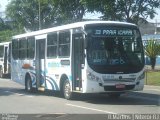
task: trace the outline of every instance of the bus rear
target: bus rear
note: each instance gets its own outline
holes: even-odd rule
[[[10,74],[10,50],[9,45],[10,47],[10,42],[4,42],[0,43],[0,78],[2,78],[6,76],[8,76],[9,78]]]
[[[120,93],[128,91],[141,90],[143,90],[144,84],[144,79],[145,75],[144,70],[144,57],[143,46],[141,36],[139,30],[135,25],[126,23],[112,23],[106,24],[102,23],[104,24],[90,24],[85,26],[85,32],[87,33],[86,38],[87,43],[86,41],[87,46],[86,51],[86,72],[83,79],[87,79],[83,84],[83,92],[91,93],[100,92],[109,92],[111,96],[112,95],[120,95]]]

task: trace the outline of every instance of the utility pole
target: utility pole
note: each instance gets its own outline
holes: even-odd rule
[[[40,12],[41,9],[40,4],[40,0],[38,0],[39,8],[39,31],[41,28],[41,10]]]
[[[155,34],[157,34],[157,18],[155,21]]]

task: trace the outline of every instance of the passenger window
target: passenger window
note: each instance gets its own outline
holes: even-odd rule
[[[27,39],[21,39],[19,42],[19,58],[22,59],[26,59],[27,57]]]
[[[49,34],[47,37],[47,57],[49,58],[53,58],[57,57],[57,33],[51,33],[53,34]]]
[[[34,37],[30,37],[29,39],[28,37],[28,42],[27,55],[28,53],[27,58],[29,59],[33,59],[35,55],[35,41]]]
[[[13,41],[12,39],[12,53],[13,59],[17,60],[19,56],[19,50],[18,43],[18,39],[14,39]]]
[[[64,32],[60,32],[59,35],[59,51],[58,52],[60,57],[69,57],[70,55],[70,31],[66,31]]]

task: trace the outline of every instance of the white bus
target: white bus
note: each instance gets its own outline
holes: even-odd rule
[[[12,43],[12,56],[11,79],[20,83],[24,85],[27,91],[38,90],[50,90],[61,91],[66,99],[70,99],[73,97],[73,93],[108,93],[109,96],[116,97],[120,96],[120,94],[129,91],[136,91],[143,90],[144,84],[144,57],[142,41],[141,36],[139,30],[136,25],[128,23],[121,22],[105,21],[87,21],[85,22],[80,22],[46,29],[24,34],[13,36]]]
[[[0,43],[0,78],[2,78],[7,75],[10,75],[11,70],[10,69],[10,52],[9,45],[10,47],[10,42],[4,42]]]

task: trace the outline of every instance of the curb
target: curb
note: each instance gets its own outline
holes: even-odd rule
[[[158,89],[160,90],[160,86],[148,85],[144,85],[144,87],[148,87]]]

